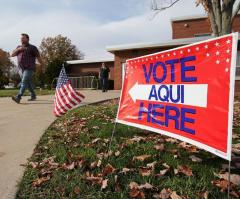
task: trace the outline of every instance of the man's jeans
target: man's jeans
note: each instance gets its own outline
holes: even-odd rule
[[[107,91],[108,89],[108,78],[101,78],[102,90],[103,91]]]
[[[18,99],[22,99],[21,98],[24,93],[27,87],[30,92],[31,96],[31,98],[35,98],[36,96],[35,92],[34,91],[34,87],[32,81],[33,76],[34,72],[33,70],[24,70],[22,74],[22,77],[21,84],[19,92],[17,96]]]

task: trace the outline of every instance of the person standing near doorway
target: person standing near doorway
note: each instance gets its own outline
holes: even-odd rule
[[[32,101],[36,100],[36,95],[32,81],[36,68],[36,59],[37,59],[40,65],[40,69],[42,73],[43,71],[43,62],[40,56],[40,54],[36,46],[33,45],[29,43],[29,35],[24,33],[22,34],[21,35],[21,45],[20,45],[12,52],[11,56],[13,57],[17,56],[18,65],[22,72],[21,82],[20,87],[19,93],[17,95],[12,97],[12,100],[16,102],[16,103],[20,103],[22,97],[27,87],[30,92],[31,96],[32,97],[28,101]]]
[[[108,90],[108,81],[110,77],[110,69],[104,64],[106,63],[102,63],[102,65],[100,69],[99,76],[101,83],[102,88],[102,92],[107,92]]]

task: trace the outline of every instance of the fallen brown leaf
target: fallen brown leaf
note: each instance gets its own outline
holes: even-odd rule
[[[91,182],[93,184],[101,185],[102,187],[102,183],[103,179],[102,177],[96,177],[92,176],[90,177],[86,177],[86,180]]]
[[[158,174],[156,174],[156,176],[160,176],[160,177],[165,175],[169,170],[170,169],[164,169],[159,171],[161,172]]]
[[[145,195],[144,192],[140,191],[139,189],[134,188],[130,190],[129,195],[131,198],[144,199],[145,199]]]
[[[120,151],[117,151],[113,154],[117,157],[120,155]]]
[[[135,182],[131,182],[129,185],[130,190],[131,189],[136,188],[137,190],[139,185]]]
[[[189,167],[185,165],[180,166],[178,168],[178,172],[181,173],[185,174],[187,176],[193,176],[192,169]]]
[[[148,163],[147,166],[148,168],[152,168],[154,171],[155,167],[155,165],[158,163],[155,161],[151,163]]]
[[[171,195],[170,194],[171,199],[181,199],[183,198],[178,195],[177,194],[174,190]]]
[[[140,189],[153,189],[154,188],[151,184],[147,183],[144,184],[137,187]]]
[[[97,138],[91,141],[93,142],[90,143],[94,144],[101,140],[100,138]]]
[[[124,173],[125,174],[131,170],[128,168],[123,168],[121,172],[119,173]]]
[[[51,176],[49,174],[48,176],[35,179],[32,183],[33,186],[36,187],[41,185],[45,182],[50,180]]]
[[[152,196],[156,199],[169,199],[171,194],[172,194],[172,193],[171,189],[166,189],[164,188],[159,194],[155,194]]]
[[[114,172],[115,170],[115,169],[112,165],[108,164],[107,164],[105,168],[104,168],[102,173],[104,177],[105,176],[108,175]]]
[[[106,189],[106,188],[108,185],[108,179],[106,179],[102,181],[102,183],[101,190]]]
[[[234,174],[230,174],[230,182],[234,184],[239,186],[240,184],[240,175]],[[227,172],[225,173],[220,173],[218,174],[214,173],[214,175],[221,179],[224,179],[228,181],[229,173]]]
[[[197,163],[202,162],[202,159],[195,156],[196,155],[192,155],[188,157],[194,162],[199,162]]]
[[[164,144],[157,144],[159,145],[155,145],[154,148],[155,149],[159,151],[163,151],[164,149]]]
[[[77,195],[79,195],[81,191],[79,187],[77,186],[75,187],[74,188],[73,192]]]
[[[75,162],[70,163],[72,164],[68,164],[64,163],[62,167],[63,169],[68,170],[73,170],[75,167]]]
[[[227,180],[223,179],[219,179],[217,180],[213,180],[212,183],[214,185],[220,188],[221,188],[221,192],[223,192],[228,189],[228,184],[229,184]]]
[[[139,156],[135,156],[133,157],[133,161],[138,160],[138,161],[142,161],[142,162],[151,157],[151,155],[143,155]]]
[[[151,168],[145,167],[143,167],[139,169],[139,174],[144,177],[145,176],[150,176],[151,175],[153,170]]]
[[[208,199],[209,192],[207,191],[202,191],[197,194],[201,199]]]

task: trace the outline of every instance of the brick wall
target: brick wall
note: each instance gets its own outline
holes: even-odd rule
[[[173,39],[186,38],[190,38],[195,36],[196,34],[200,34],[211,33],[211,27],[208,18],[200,18],[196,19],[192,19],[184,20],[172,21],[172,37]],[[235,17],[233,24],[233,31],[236,32],[240,32],[240,15],[239,15]]]
[[[84,63],[82,64],[77,64],[69,65],[68,68],[68,72],[70,76],[75,76],[73,77],[82,76],[98,76],[99,71],[102,64],[103,63]],[[114,62],[105,62],[105,63],[110,69],[110,79],[114,80]]]

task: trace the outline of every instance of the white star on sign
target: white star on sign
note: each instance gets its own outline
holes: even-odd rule
[[[183,54],[183,51],[181,49],[180,54]]]
[[[225,43],[230,44],[231,40],[227,40],[227,42]]]
[[[228,58],[227,57],[226,62],[229,63],[230,59]]]
[[[216,47],[220,45],[219,44],[217,41],[215,44]]]
[[[216,60],[216,64],[219,64],[221,62],[218,60]]]
[[[205,55],[208,57],[211,55],[208,53]]]
[[[191,52],[191,50],[189,49],[186,51]]]
[[[170,56],[170,54],[167,54],[167,56]]]
[[[175,51],[173,54],[174,55],[176,55]]]
[[[208,45],[203,46],[207,49],[208,47]]]
[[[226,52],[229,53],[230,51],[228,48]]]
[[[199,51],[199,47],[196,47],[196,50]]]
[[[217,50],[216,55],[219,55],[221,53],[218,51]]]
[[[162,59],[164,56],[165,55],[161,55]]]

